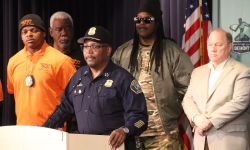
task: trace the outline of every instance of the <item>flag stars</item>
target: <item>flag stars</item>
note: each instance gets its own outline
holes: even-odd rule
[[[195,40],[199,41],[203,48],[202,51],[206,52],[205,40],[209,34],[209,33],[211,29],[211,24],[210,17],[207,6],[208,6],[208,3],[204,2],[207,0],[202,0],[201,4],[200,1],[196,0],[186,0],[187,2],[186,12],[185,16],[186,24],[184,24],[184,28],[186,32],[184,33],[182,47],[186,52],[190,53],[190,57],[192,62],[196,67],[209,61],[206,58],[204,54],[205,53],[199,54],[199,58],[192,54],[194,50],[196,52],[193,54],[197,54],[201,51],[200,47],[194,48],[196,42],[194,42]],[[198,20],[201,22],[197,22],[196,18],[192,16],[194,15],[193,14],[198,16],[198,17],[203,19]],[[200,11],[194,11],[198,9],[198,10],[201,9],[201,13]],[[198,25],[201,25],[202,22],[202,27]],[[199,26],[199,28],[196,27]],[[198,34],[193,34],[196,33]]]

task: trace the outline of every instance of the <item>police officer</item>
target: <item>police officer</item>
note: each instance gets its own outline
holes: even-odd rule
[[[87,64],[87,66],[81,67],[74,75],[67,86],[61,103],[43,126],[53,128],[57,128],[63,126],[63,123],[75,113],[77,121],[79,133],[87,134],[110,135],[109,142],[112,149],[116,149],[118,147],[125,141],[125,149],[131,150],[135,149],[134,136],[140,135],[147,127],[148,118],[145,99],[140,86],[133,76],[124,69],[114,64],[110,59],[112,52],[112,38],[110,32],[100,26],[95,26],[88,29],[84,37],[78,39],[78,43],[82,44],[84,57]]]

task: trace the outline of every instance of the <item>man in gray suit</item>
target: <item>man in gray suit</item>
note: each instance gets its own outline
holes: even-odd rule
[[[232,48],[232,35],[221,29],[214,29],[211,33],[208,39],[208,54],[210,59],[209,63],[195,69],[192,74],[190,84],[182,103],[185,112],[194,128],[194,150],[249,150],[249,146],[248,144],[249,140],[247,132],[247,124],[249,117],[246,111],[248,107],[250,98],[250,68],[247,67],[231,58],[230,57],[230,52]]]

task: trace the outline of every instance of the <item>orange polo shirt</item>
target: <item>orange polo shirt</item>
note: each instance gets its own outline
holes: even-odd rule
[[[1,79],[0,82],[0,102],[3,101],[3,93]]]
[[[17,118],[17,125],[42,125],[48,118],[55,109],[58,104],[60,103],[60,99],[69,80],[76,70],[75,69],[73,62],[71,58],[63,54],[59,51],[50,46],[45,42],[42,47],[39,51],[32,54],[24,48],[12,57],[10,59],[7,68],[7,86],[9,94],[14,94],[15,102],[15,110]],[[34,78],[34,85],[31,87],[26,86],[25,79],[28,75],[32,75]]]

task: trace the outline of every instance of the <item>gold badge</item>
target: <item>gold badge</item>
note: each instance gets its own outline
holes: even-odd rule
[[[113,80],[107,80],[104,85],[106,87],[111,87],[113,83]]]
[[[88,35],[95,35],[96,31],[96,29],[97,28],[93,27],[89,29]]]

